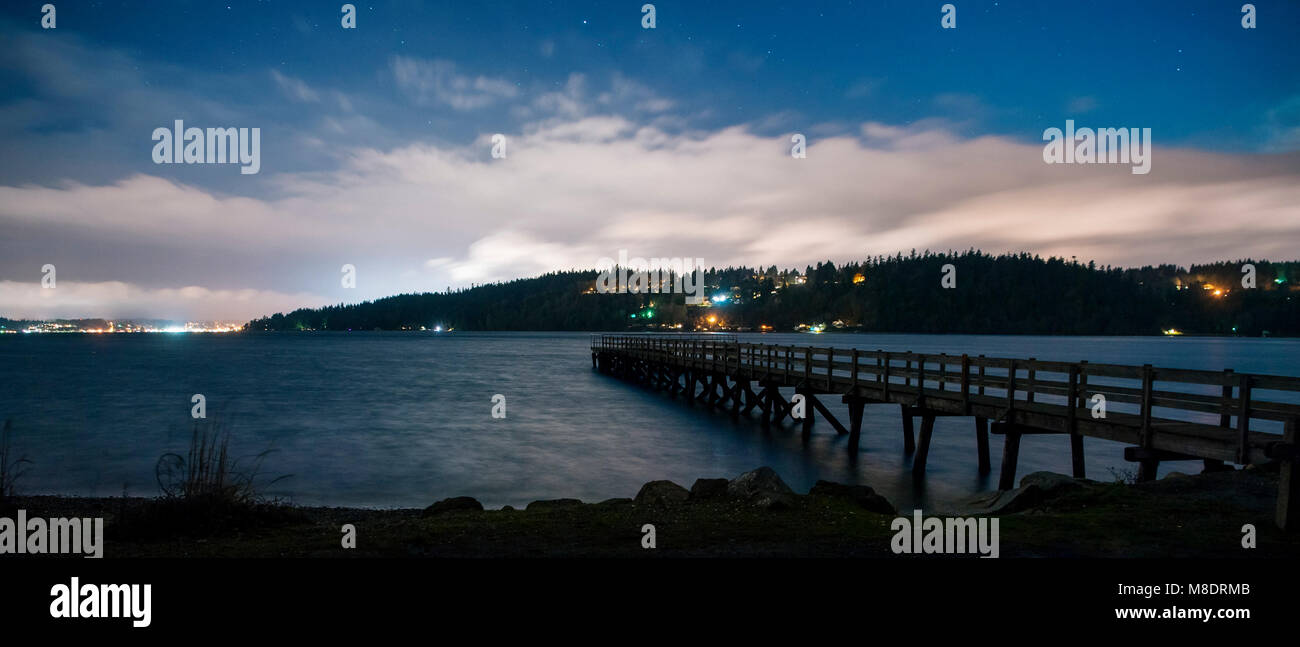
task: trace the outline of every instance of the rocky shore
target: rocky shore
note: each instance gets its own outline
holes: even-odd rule
[[[663,479],[645,484],[634,498],[587,503],[572,499],[533,501],[523,509],[487,510],[472,497],[455,497],[434,502],[425,509],[388,510],[284,506],[270,503],[234,506],[163,499],[117,498],[17,497],[0,505],[0,518],[22,508],[31,516],[105,518],[105,557],[637,557],[842,557],[925,558],[891,552],[892,523],[902,512],[869,487],[820,481],[806,494],[795,493],[771,468],[760,468],[730,479],[699,479],[688,488]],[[1016,490],[977,497],[949,511],[924,511],[926,515],[998,517],[1002,557],[1294,557],[1300,554],[1300,537],[1279,532],[1271,523],[1277,476],[1266,469],[1189,475],[1174,475],[1147,484],[1102,483],[1042,472],[1025,476]],[[1242,547],[1247,523],[1255,527],[1254,548]],[[350,533],[355,547],[343,547]]]

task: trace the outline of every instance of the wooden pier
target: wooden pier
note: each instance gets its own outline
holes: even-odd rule
[[[1300,405],[1267,399],[1270,392],[1300,392],[1300,378],[1254,374],[1078,362],[1073,363],[974,356],[742,343],[733,338],[664,335],[599,335],[591,340],[593,369],[713,407],[727,409],[735,417],[757,409],[764,425],[779,423],[797,409],[778,389],[789,386],[806,400],[801,434],[808,439],[817,413],[848,441],[849,452],[858,452],[865,404],[895,404],[902,408],[904,450],[913,456],[913,477],[922,478],[937,416],[972,416],[980,473],[990,472],[988,433],[1005,435],[998,489],[1013,489],[1021,437],[1026,434],[1060,434],[1068,437],[1074,477],[1085,477],[1083,436],[1126,443],[1125,458],[1139,464],[1138,480],[1153,480],[1160,461],[1200,460],[1208,470],[1276,461],[1281,464],[1276,522],[1289,531],[1300,526],[1300,480],[1294,475]],[[821,399],[837,394],[848,408],[848,426],[839,421]],[[1104,397],[1105,410],[1096,409],[1096,395]],[[919,438],[914,435],[914,421],[921,418]],[[1281,434],[1257,430],[1272,424]]]

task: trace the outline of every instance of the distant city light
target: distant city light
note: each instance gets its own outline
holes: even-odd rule
[[[717,303],[723,303],[727,301],[730,295],[724,294],[719,294],[712,297],[712,302]]]

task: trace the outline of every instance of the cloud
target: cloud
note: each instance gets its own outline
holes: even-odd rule
[[[271,76],[282,91],[289,97],[301,102],[318,102],[320,99],[320,95],[304,82],[299,79],[289,77],[284,75],[277,70],[271,69]]]
[[[398,55],[391,58],[390,67],[397,84],[419,106],[446,105],[456,110],[465,111],[482,108],[506,99],[512,99],[518,95],[517,87],[505,79],[483,76],[470,76],[459,73],[454,62],[439,59],[428,60]]]
[[[153,176],[135,175],[110,184],[0,187],[0,227],[22,227],[26,247],[59,246],[71,230],[110,249],[126,241],[146,246],[137,262],[160,269],[153,290],[180,289],[167,283],[168,266],[201,267],[227,285],[253,289],[270,312],[327,301],[350,301],[527,276],[551,270],[587,268],[625,248],[632,257],[702,257],[710,265],[760,264],[798,267],[821,260],[847,261],[913,249],[978,249],[1054,254],[1119,265],[1204,262],[1219,259],[1293,257],[1300,231],[1300,155],[1230,155],[1157,147],[1150,175],[1133,175],[1125,165],[1046,165],[1041,145],[1000,137],[961,138],[939,119],[903,125],[867,122],[843,135],[810,137],[806,160],[790,158],[788,135],[757,134],[751,126],[670,132],[628,117],[608,115],[540,121],[511,134],[508,158],[490,159],[485,132],[468,145],[412,144],[389,149],[351,149],[335,171],[273,174],[271,195],[261,198],[225,195]],[[116,293],[102,289],[81,303],[90,315],[117,303]],[[354,263],[360,276],[357,290],[338,290],[339,264]],[[146,313],[162,316],[166,300],[129,300],[159,310]],[[207,299],[215,304],[232,293],[214,290]],[[83,275],[117,278],[86,266]],[[232,253],[252,261],[229,263]],[[85,265],[103,262],[86,253]]]

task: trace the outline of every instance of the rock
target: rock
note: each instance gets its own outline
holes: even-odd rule
[[[1176,472],[1171,472],[1165,475],[1161,480],[1167,479],[1171,479],[1190,478],[1190,476],[1184,473],[1174,471]]]
[[[1027,475],[1020,480],[1020,487],[1034,486],[1038,488],[1044,493],[1050,496],[1055,496],[1066,491],[1082,488],[1082,484],[1072,477],[1060,474],[1044,471],[1039,471]]]
[[[848,500],[869,511],[891,515],[898,514],[894,506],[870,487],[861,485],[848,485],[822,480],[818,480],[810,491],[808,495]]]
[[[729,481],[723,478],[706,479],[702,478],[696,480],[692,486],[689,493],[689,500],[694,501],[698,501],[719,500],[727,498]]]
[[[667,480],[657,480],[646,483],[640,490],[633,501],[636,505],[669,506],[684,503],[689,497],[689,491],[677,484]]]
[[[528,504],[525,509],[527,511],[543,511],[571,507],[583,505],[581,501],[577,499],[567,498],[547,500],[540,500],[534,501]]]
[[[1018,488],[1008,491],[1000,491],[979,495],[966,502],[966,506],[960,509],[954,516],[988,515],[1008,514],[1031,507],[1042,501],[1042,490],[1036,486]]]
[[[769,467],[760,467],[737,477],[729,482],[727,488],[728,496],[769,510],[786,509],[794,506],[796,499],[795,492]]]
[[[433,516],[451,512],[470,511],[483,511],[485,507],[473,497],[461,496],[440,500],[427,507],[423,512],[423,516]]]
[[[1048,501],[1086,486],[1089,482],[1064,475],[1044,471],[1031,473],[1022,478],[1020,487],[1013,490],[996,492],[978,496],[966,502],[970,509],[965,511],[970,514],[1008,514],[1025,510],[1039,506]]]
[[[611,498],[599,502],[595,505],[602,506],[625,505],[633,503],[633,499],[627,498]]]
[[[501,508],[501,511],[516,511],[515,507],[508,505],[506,505]]]

